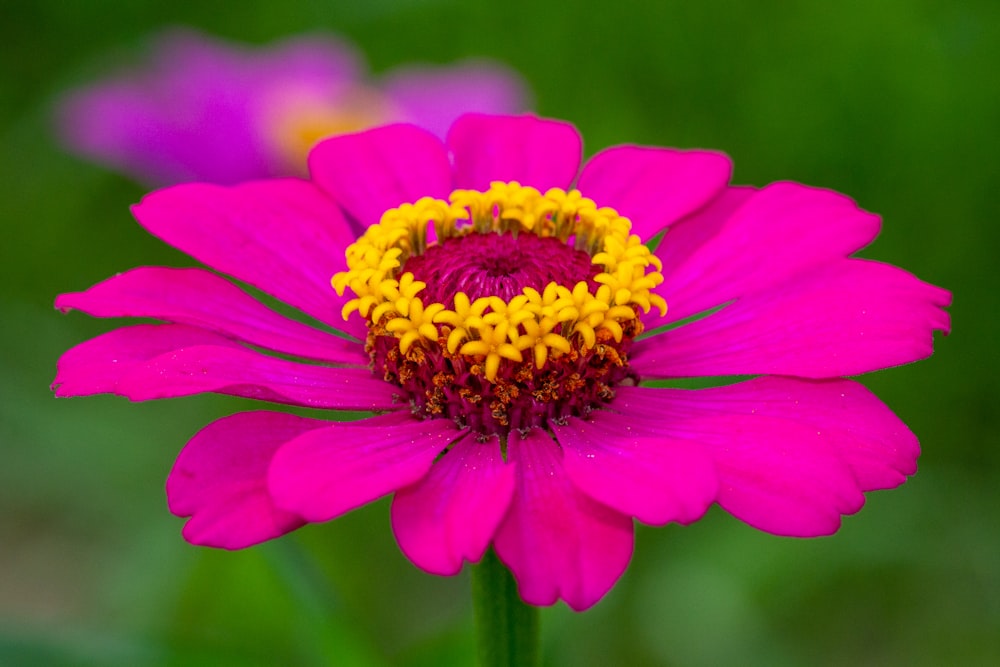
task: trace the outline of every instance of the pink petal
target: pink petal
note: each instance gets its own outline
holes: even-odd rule
[[[269,476],[269,489],[277,506],[300,515],[310,522],[326,521],[419,480],[427,474],[437,456],[459,436],[458,428],[450,419],[419,420],[408,414],[398,413],[355,422],[338,424],[305,434],[282,447],[272,461]]]
[[[175,269],[159,267],[144,267],[117,275],[82,292],[59,295],[55,307],[66,313],[69,309],[78,309],[97,317],[149,317],[208,329],[229,337],[282,353],[333,362],[361,364],[368,362],[362,346],[294,321],[271,310],[228,281],[212,273],[198,269]]]
[[[497,114],[516,113],[524,110],[528,96],[524,83],[515,72],[497,63],[486,61],[468,61],[445,67],[431,67],[411,66],[395,69],[383,79],[380,89],[387,95],[406,118],[443,139],[452,123],[463,113],[474,112]]]
[[[708,204],[696,213],[671,226],[656,248],[655,253],[663,263],[665,280],[669,277],[676,267],[682,265],[705,244],[716,235],[739,208],[758,191],[754,188],[745,186],[726,187]],[[668,301],[668,311],[665,317],[661,317],[658,310],[654,309],[640,317],[647,330],[683,319],[685,312],[696,313],[712,308],[695,301],[680,304]],[[661,285],[655,291],[664,297],[667,290]]]
[[[737,518],[760,530],[781,535],[807,537],[832,534],[840,527],[841,515],[855,513],[863,506],[864,498],[851,471],[832,449],[819,439],[821,434],[814,429],[770,417],[719,416],[686,422],[673,428],[675,432],[687,429],[690,435],[713,450],[720,478],[719,504]]]
[[[750,293],[785,282],[798,274],[848,256],[870,243],[880,231],[879,216],[860,210],[852,199],[838,193],[791,183],[775,183],[755,193],[725,221],[718,232],[687,256],[672,256],[664,266],[664,282],[658,292],[667,300],[670,311],[665,321],[676,321]],[[673,239],[672,230],[663,240],[659,248],[669,254]],[[668,259],[665,254],[658,253],[663,261]]]
[[[629,405],[637,411],[641,408],[648,414],[656,414],[658,419],[682,419],[708,411],[776,417],[807,425],[819,431],[850,467],[863,491],[896,487],[915,472],[920,451],[917,439],[901,420],[871,392],[859,383],[844,379],[813,381],[776,377],[762,377],[732,385],[696,391],[666,389],[620,388],[614,407]]]
[[[329,422],[280,413],[259,411],[240,413],[215,421],[196,434],[181,451],[167,480],[166,491],[171,512],[180,517],[191,517],[182,530],[185,539],[194,544],[230,549],[239,549],[280,536],[303,525],[303,518],[276,508],[267,491],[266,474],[275,451],[285,443],[308,431],[329,426]]]
[[[513,494],[515,482],[514,466],[504,464],[498,439],[494,438],[480,443],[478,434],[468,434],[455,443],[433,466],[428,474],[416,483],[397,492],[393,500],[391,513],[394,532],[402,550],[416,565],[429,572],[441,575],[454,575],[460,571],[464,561],[478,562],[484,554],[508,508]]]
[[[234,341],[206,330],[182,325],[137,325],[117,329],[75,346],[64,353],[57,363],[57,374],[52,387],[57,397],[68,397],[107,393],[118,393],[119,382],[133,369],[160,355],[193,346],[219,346],[240,347]]]
[[[374,377],[368,368],[315,366],[278,359],[248,349],[220,336],[181,325],[139,325],[115,330],[79,345],[67,352],[60,361],[55,382],[57,396],[72,396],[99,393],[112,393],[140,401],[212,392],[308,407],[347,410],[394,410],[402,407],[391,385]]]
[[[512,571],[518,583],[521,597],[531,605],[550,605],[560,598],[578,612],[589,608],[608,592],[627,567],[633,549],[633,530],[630,518],[595,501],[575,488],[564,473],[561,452],[555,443],[542,429],[533,429],[524,435],[512,430],[508,443],[508,460],[517,465],[517,486],[512,504],[495,538],[495,548],[498,556]]]
[[[411,125],[397,124],[327,139],[313,148],[308,159],[310,173],[314,181],[331,195],[363,229],[379,221],[383,213],[404,203],[413,203],[423,197],[447,198],[451,188],[451,167],[442,141],[425,130]]]
[[[582,153],[582,141],[576,129],[568,123],[529,116],[491,116],[479,114],[468,114],[458,119],[449,131],[447,143],[453,155],[456,187],[486,190],[493,181],[516,181],[526,186],[532,186],[543,192],[552,187],[567,188],[578,174]]]
[[[691,439],[707,447],[716,462],[720,480],[718,502],[730,513],[753,526],[775,534],[805,537],[830,534],[838,530],[841,515],[855,513],[865,501],[861,491],[897,485],[914,470],[918,448],[912,435],[876,398],[854,382],[843,380],[815,382],[785,378],[760,378],[735,385],[701,390],[661,389],[620,387],[611,408],[631,422],[633,428],[673,438]]]
[[[723,191],[730,178],[732,169],[730,159],[722,153],[698,150],[685,150],[631,146],[619,146],[599,152],[584,167],[577,185],[583,195],[594,200],[598,206],[610,206],[632,221],[634,232],[644,240],[649,240],[665,227],[700,209]]]
[[[563,464],[567,476],[581,491],[615,510],[649,524],[662,525],[672,521],[690,523],[700,518],[717,496],[718,480],[712,459],[698,443],[665,437],[655,438],[633,431],[629,423],[618,415],[596,410],[587,420],[570,418],[565,426],[553,426],[554,436],[563,449]]]
[[[284,179],[246,183],[232,187],[197,183],[180,185],[147,195],[133,210],[135,217],[149,232],[212,268],[244,281],[330,325],[341,328],[362,339],[365,335],[363,323],[356,319],[344,324],[339,312],[347,297],[338,297],[330,284],[330,277],[347,266],[343,251],[355,238],[337,206],[320,190],[305,180]]]
[[[949,316],[942,308],[950,303],[950,292],[923,282],[897,267],[864,260],[839,260],[785,282],[741,298],[712,315],[638,342],[633,349],[632,366],[643,378],[774,374],[821,378],[859,374],[914,361],[931,355],[934,330],[949,331]]]

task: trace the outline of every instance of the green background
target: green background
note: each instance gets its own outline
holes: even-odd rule
[[[414,60],[441,64],[469,55],[494,56],[521,70],[534,89],[539,113],[572,120],[585,135],[587,153],[621,142],[721,149],[735,158],[735,181],[758,185],[784,178],[836,189],[884,216],[884,233],[866,255],[900,265],[954,292],[954,332],[928,361],[867,376],[864,381],[912,427],[924,446],[918,475],[898,490],[871,494],[866,508],[831,538],[798,541],[761,534],[716,509],[692,527],[638,528],[634,563],[611,593],[591,611],[576,615],[561,604],[543,611],[544,657],[548,665],[1000,665],[1000,529],[997,364],[997,128],[1000,121],[1000,16],[996,2],[565,2],[514,0],[501,4],[451,0],[370,0],[366,3],[246,0],[241,2],[40,1],[0,5],[0,254],[0,350],[0,665],[469,664],[473,648],[467,573],[451,579],[428,576],[405,561],[392,540],[385,500],[262,547],[231,554],[188,546],[164,503],[163,482],[178,449],[202,424],[252,403],[210,396],[142,404],[109,397],[55,400],[48,389],[60,351],[112,326],[80,315],[60,316],[50,306],[57,292],[80,290],[118,271],[142,264],[190,265],[190,261],[144,234],[127,212],[144,190],[122,177],[68,156],[54,142],[49,121],[55,95],[137,51],[146,35],[166,25],[189,24],[231,39],[261,44],[289,34],[323,28],[348,37],[367,53],[374,73]]]

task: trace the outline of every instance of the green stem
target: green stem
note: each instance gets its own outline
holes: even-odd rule
[[[472,589],[479,667],[534,667],[539,664],[538,638],[539,634],[538,609],[523,602],[517,592],[516,585],[511,574],[490,548],[484,556],[481,562],[472,569]]]

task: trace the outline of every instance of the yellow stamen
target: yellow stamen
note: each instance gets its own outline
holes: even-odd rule
[[[459,354],[480,358],[485,361],[485,377],[491,382],[496,379],[500,364],[502,358],[517,362],[523,361],[521,351],[507,340],[511,331],[508,323],[505,321],[498,323],[495,327],[485,324],[477,329],[478,339],[467,342],[460,348]]]
[[[422,338],[425,339],[436,340],[439,332],[433,323],[434,316],[444,308],[443,304],[437,303],[431,304],[425,308],[419,297],[408,298],[403,296],[396,303],[400,316],[389,320],[386,324],[386,329],[400,338],[400,351],[405,355],[411,346]]]
[[[447,201],[427,198],[389,210],[346,251],[348,270],[335,275],[331,282],[339,295],[349,289],[356,295],[343,307],[344,318],[356,311],[399,339],[400,350],[404,355],[415,345],[434,345],[443,340],[445,355],[466,357],[483,367],[486,380],[495,381],[503,361],[523,363],[522,352],[530,350],[536,368],[541,369],[548,360],[571,352],[575,344],[582,351],[594,348],[601,332],[620,343],[624,335],[623,324],[656,307],[664,315],[667,303],[653,291],[663,280],[660,261],[631,231],[631,223],[611,208],[601,208],[576,190],[551,189],[544,193],[514,182],[494,182],[487,191],[455,190]],[[471,300],[464,292],[455,295],[451,304],[433,303],[425,306],[417,295],[427,286],[408,272],[399,274],[408,259],[427,250],[428,227],[433,227],[438,243],[473,233],[529,233],[558,239],[590,254],[599,271],[592,280],[599,285],[595,290],[584,280],[571,288],[552,282],[539,291],[529,287],[508,301],[492,295]]]

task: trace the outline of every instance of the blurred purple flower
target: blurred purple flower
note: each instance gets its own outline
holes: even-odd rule
[[[207,181],[224,184],[277,176],[306,175],[305,156],[319,139],[390,122],[405,121],[424,127],[442,138],[453,121],[464,112],[510,113],[524,110],[529,93],[517,73],[499,64],[485,61],[466,61],[447,67],[404,66],[377,79],[367,78],[362,56],[348,43],[327,35],[298,36],[261,49],[225,42],[188,29],[173,29],[153,38],[149,61],[99,82],[70,91],[58,104],[57,121],[61,139],[71,150],[149,184],[164,185],[188,181]]]

